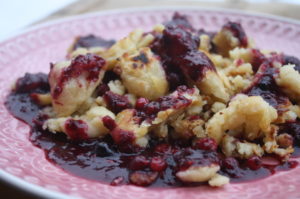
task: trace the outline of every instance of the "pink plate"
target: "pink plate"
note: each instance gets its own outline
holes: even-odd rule
[[[11,116],[4,107],[3,103],[13,81],[27,72],[49,72],[49,63],[63,59],[66,54],[66,50],[76,36],[91,33],[107,38],[119,38],[126,35],[130,30],[139,27],[149,31],[153,25],[168,20],[175,11],[188,15],[191,21],[197,28],[202,27],[209,30],[217,30],[228,20],[241,22],[249,36],[254,38],[258,47],[266,49],[272,49],[300,57],[300,22],[274,17],[248,14],[230,11],[194,8],[190,7],[168,7],[164,8],[133,9],[109,11],[65,19],[39,26],[26,31],[0,43],[0,65],[1,69],[0,78],[1,83],[0,88],[0,128],[0,177],[22,188],[48,198],[64,198],[68,197],[91,198],[136,198],[143,199],[168,198],[172,199],[185,198],[193,199],[206,198],[222,199],[227,198],[299,198],[300,194],[298,187],[300,187],[300,167],[287,172],[281,172],[262,180],[245,183],[228,185],[223,188],[216,189],[207,187],[162,189],[150,189],[133,186],[127,186],[114,187],[80,178],[65,172],[47,161],[42,150],[33,146],[28,139],[29,127]]]

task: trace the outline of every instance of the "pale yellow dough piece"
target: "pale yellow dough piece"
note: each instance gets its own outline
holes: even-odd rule
[[[221,146],[223,153],[228,157],[251,158],[249,157],[256,156],[262,156],[264,153],[264,149],[263,151],[262,147],[257,144],[252,143],[245,141],[242,142],[232,136],[228,135],[225,135],[222,141]]]
[[[232,60],[236,60],[241,59],[246,63],[250,63],[252,61],[253,57],[251,50],[252,49],[246,48],[248,49],[242,48],[237,47],[235,48],[230,51],[229,52],[229,56]]]
[[[277,119],[277,111],[259,96],[253,96],[249,97],[243,94],[239,94],[230,102],[228,107],[218,112],[207,122],[206,131],[207,135],[215,139],[219,144],[225,134],[225,131],[230,130],[234,131],[239,134],[242,133],[242,137],[249,140],[253,140],[260,137],[264,134],[270,133],[271,127],[271,123]]]
[[[239,40],[235,37],[234,36],[231,31],[230,31],[226,29],[221,29],[223,30],[219,31],[213,39],[213,43],[214,43],[217,49],[218,53],[225,57],[228,57],[229,55],[229,51],[240,45],[240,44]]]
[[[193,88],[191,92],[186,92],[182,94],[186,99],[191,100],[191,103],[187,106],[181,107],[177,109],[170,108],[162,111],[159,111],[156,118],[153,120],[152,124],[156,124],[155,125],[172,121],[176,120],[179,116],[185,112],[187,116],[188,115],[192,115],[199,114],[202,110],[203,105],[205,104],[201,97],[197,88]],[[181,95],[178,91],[175,91],[169,95],[172,97],[177,98]]]
[[[180,115],[175,121],[170,122],[170,125],[173,127],[177,137],[181,138],[186,139],[190,137],[205,137],[205,134],[203,126],[204,126],[205,121],[204,121],[201,119],[189,119],[189,117],[184,117],[184,115]]]
[[[208,166],[192,166],[190,167],[186,170],[177,172],[176,175],[179,179],[185,182],[204,182],[208,181],[213,178],[220,169],[220,166],[215,164],[212,164]]]
[[[146,136],[148,132],[150,125],[149,123],[145,122],[141,123],[143,124],[138,124],[138,123],[135,118],[135,110],[133,109],[126,109],[121,112],[117,114],[115,122],[116,122],[118,128],[123,130],[132,132],[134,135],[135,139],[134,143],[138,145],[144,147],[148,144],[148,137]]]
[[[84,48],[80,47],[82,48],[78,48],[75,50],[70,52],[69,57],[72,58],[73,58],[79,55],[85,55],[89,53],[96,54],[100,56],[106,51],[106,49],[101,47],[94,47],[88,48]]]
[[[214,98],[218,101],[224,102],[228,102],[230,97],[227,90],[226,89],[222,80],[219,75],[216,71],[208,70],[207,70],[204,77],[200,80],[196,82],[197,87],[200,89],[202,93],[210,96]]]
[[[120,60],[115,68],[120,74],[122,81],[128,92],[135,95],[139,97],[144,97],[148,99],[153,100],[165,95],[168,90],[168,84],[165,72],[160,62],[156,56],[151,52],[150,48],[146,47],[135,51],[131,53],[124,53]]]
[[[101,54],[102,58],[103,56],[107,62],[107,69],[109,70],[113,68],[117,62],[120,57],[125,53],[129,53],[131,52],[147,46],[154,40],[154,36],[151,34],[146,34],[145,36],[143,30],[139,29],[136,29],[130,33],[125,37],[123,39],[119,40],[112,46],[106,51]]]
[[[229,183],[230,179],[228,177],[218,174],[217,174],[213,176],[208,182],[209,185],[213,187],[220,187],[225,185]]]

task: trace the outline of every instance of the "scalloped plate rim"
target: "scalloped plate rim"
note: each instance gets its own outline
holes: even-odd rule
[[[271,14],[252,11],[241,11],[237,9],[223,8],[216,7],[194,6],[174,6],[176,5],[171,6],[165,5],[158,8],[153,6],[143,7],[133,7],[114,9],[105,10],[101,11],[97,11],[89,13],[70,16],[59,19],[54,19],[46,22],[22,29],[14,33],[7,37],[0,40],[0,46],[7,41],[12,39],[16,37],[31,31],[36,30],[41,28],[66,22],[96,16],[106,15],[107,14],[126,13],[131,11],[138,12],[156,10],[194,10],[215,11],[220,12],[237,14],[251,17],[257,17],[257,16],[261,17],[294,24],[296,25],[300,25],[300,20],[290,18]]]
[[[266,18],[278,21],[285,22],[296,25],[300,25],[300,20],[279,16],[252,11],[241,11],[236,9],[224,8],[213,7],[197,6],[183,6],[165,5],[158,8],[154,6],[142,7],[133,7],[114,9],[99,11],[83,14],[73,16],[69,16],[64,18],[51,20],[51,21],[39,24],[20,30],[1,40],[0,41],[0,46],[7,42],[24,34],[41,28],[55,25],[60,23],[92,17],[110,14],[136,12],[151,11],[160,10],[160,11],[164,10],[168,11],[172,10],[176,11],[185,10],[220,12],[231,14],[237,14],[249,17],[259,17]],[[35,196],[67,199],[71,198],[75,198],[75,196],[71,197],[65,194],[42,187],[26,181],[0,169],[0,179],[7,183]]]

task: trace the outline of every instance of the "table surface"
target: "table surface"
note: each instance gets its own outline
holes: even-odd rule
[[[264,13],[287,17],[300,20],[300,5],[296,5],[281,3],[249,3],[245,1],[241,0],[225,0],[222,2],[199,1],[191,0],[126,0],[79,0],[43,19],[42,19],[34,24],[41,23],[52,20],[75,15],[86,13],[99,11],[104,10],[121,8],[136,7],[159,6],[159,7],[171,5],[186,5],[189,1],[188,5],[192,6],[213,7],[232,9],[241,10],[252,12]],[[24,198],[28,199],[32,198],[36,198],[28,193],[18,190],[18,189],[4,183],[5,182],[0,182],[0,196],[7,198]]]

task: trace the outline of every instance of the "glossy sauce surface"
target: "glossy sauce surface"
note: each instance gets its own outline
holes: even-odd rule
[[[292,161],[279,165],[280,164],[276,158],[271,158],[271,161],[261,160],[240,160],[232,158],[225,158],[211,141],[205,140],[195,144],[189,140],[183,141],[178,141],[170,139],[165,141],[152,140],[147,148],[135,153],[124,153],[119,151],[117,146],[113,142],[110,136],[100,139],[92,139],[81,141],[71,140],[61,133],[54,134],[44,130],[41,127],[47,116],[37,114],[42,109],[33,102],[30,93],[44,93],[50,91],[46,83],[47,76],[42,74],[26,74],[24,78],[19,80],[19,87],[7,97],[6,106],[11,113],[17,118],[25,122],[31,126],[31,130],[29,139],[34,145],[44,150],[47,159],[54,164],[68,172],[81,177],[102,182],[110,183],[114,185],[133,183],[141,186],[164,187],[191,186],[196,186],[200,183],[184,183],[176,178],[175,173],[180,170],[184,170],[191,165],[208,165],[214,163],[222,165],[220,173],[230,177],[232,182],[241,182],[249,180],[259,179],[273,174],[277,171],[290,169],[298,165],[296,162]],[[282,131],[288,130],[297,139],[294,145],[299,146],[298,134],[300,127],[300,123],[296,122],[287,124],[281,126]]]

